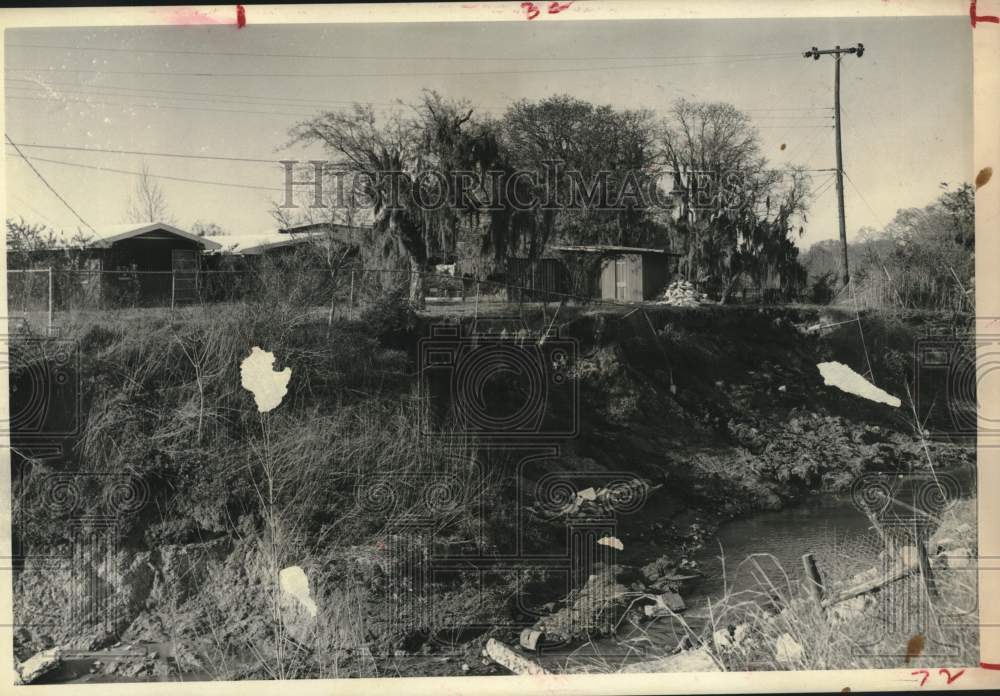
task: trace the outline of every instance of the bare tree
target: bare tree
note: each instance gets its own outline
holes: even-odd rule
[[[679,215],[674,227],[685,255],[681,263],[682,271],[690,277],[707,282],[717,288],[724,303],[741,277],[749,277],[758,282],[776,275],[792,285],[803,281],[793,234],[794,220],[805,220],[808,204],[808,179],[805,172],[795,167],[782,171],[770,169],[761,152],[759,136],[749,116],[728,103],[699,103],[678,99],[666,120],[662,132],[663,160],[674,176],[674,190],[681,192]]]
[[[339,168],[354,178],[350,191],[360,194],[371,206],[371,229],[384,257],[404,257],[410,264],[410,301],[418,306],[423,304],[423,277],[428,271],[433,254],[452,244],[459,219],[458,212],[451,204],[432,210],[418,203],[418,191],[426,194],[434,186],[421,180],[422,175],[432,170],[446,178],[458,163],[465,167],[466,153],[475,141],[466,134],[474,111],[466,103],[447,102],[432,92],[425,92],[421,101],[412,107],[415,114],[407,118],[396,114],[380,120],[369,106],[356,105],[350,110],[324,113],[296,125],[291,131],[291,144],[322,144]]]
[[[137,223],[142,222],[173,222],[174,218],[169,212],[164,193],[156,179],[151,175],[145,162],[143,162],[141,172],[128,202],[127,217],[129,222]]]
[[[207,237],[222,236],[226,234],[225,230],[215,222],[204,222],[199,220],[192,224],[190,231],[200,237]]]

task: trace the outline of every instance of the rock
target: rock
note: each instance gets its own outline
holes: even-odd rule
[[[620,672],[627,673],[662,673],[685,672],[717,672],[721,671],[718,665],[706,649],[702,648],[682,652],[655,660],[635,663],[624,667]]]
[[[461,668],[463,672],[467,672],[470,670],[470,666],[466,663],[461,664]]]
[[[56,647],[39,653],[27,659],[16,668],[19,675],[19,680],[21,684],[31,684],[41,677],[60,666],[62,663],[62,652],[60,648]]]
[[[559,643],[586,639],[593,636],[609,635],[625,612],[629,604],[628,597],[629,591],[624,585],[615,582],[608,572],[603,572],[598,575],[591,575],[583,588],[567,597],[567,606],[552,615],[542,618],[532,628],[544,634],[547,642]]]
[[[169,665],[163,661],[156,661],[152,667],[152,674],[155,678],[163,680],[169,677],[170,669]]]
[[[147,663],[139,661],[127,666],[122,671],[123,676],[130,677],[139,677],[145,675],[149,670],[149,666]]]
[[[715,646],[716,650],[720,652],[733,647],[733,640],[728,629],[721,629],[713,632],[713,645]]]
[[[775,646],[775,656],[777,661],[784,665],[790,665],[801,660],[803,655],[803,647],[793,639],[788,633],[783,633],[777,640]]]
[[[745,624],[740,624],[736,626],[731,625],[724,629],[717,630],[713,634],[713,643],[717,651],[722,651],[738,647],[745,641],[749,633],[749,627]]]
[[[548,673],[542,666],[528,659],[517,654],[504,644],[492,638],[486,642],[485,651],[489,658],[515,674],[526,675],[538,675]],[[467,665],[463,665],[463,671],[467,670]]]
[[[678,593],[668,591],[656,596],[655,597],[656,605],[664,607],[674,612],[682,612],[686,607],[684,600]]]

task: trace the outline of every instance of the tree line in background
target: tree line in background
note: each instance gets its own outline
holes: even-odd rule
[[[901,209],[883,229],[862,228],[857,239],[847,247],[854,293],[864,295],[868,305],[970,311],[974,309],[975,241],[974,189],[969,183],[953,187],[942,182],[942,192],[936,200],[923,208]],[[801,260],[809,276],[809,299],[815,302],[828,302],[833,298],[840,269],[839,240],[828,240],[812,245]]]
[[[478,114],[467,102],[447,100],[428,90],[409,112],[380,118],[370,106],[324,112],[293,126],[289,144],[322,145],[336,171],[355,175],[370,211],[372,242],[382,259],[407,263],[411,270],[410,301],[419,302],[423,295],[421,278],[434,262],[465,248],[485,272],[502,269],[505,258],[519,256],[534,264],[555,244],[607,244],[672,249],[683,254],[681,273],[725,299],[739,282],[759,283],[776,277],[781,285],[795,291],[805,280],[794,239],[803,229],[793,221],[805,219],[809,193],[802,169],[773,171],[762,154],[760,138],[749,117],[729,104],[677,101],[665,120],[648,110],[615,109],[561,94],[536,101],[520,100],[499,117]],[[486,208],[436,189],[468,172],[478,195],[492,201]],[[518,200],[549,201],[561,195],[564,205],[523,207]],[[514,185],[486,190],[499,172]],[[596,187],[620,194],[612,206],[602,199]],[[449,204],[429,209],[421,200],[447,200]],[[648,205],[650,201],[671,201],[670,206]],[[406,177],[385,177],[385,172],[402,172]],[[287,223],[288,210],[275,215]]]
[[[334,186],[326,187],[326,206],[304,205],[291,210],[275,201],[272,214],[283,228],[306,222],[364,223],[363,253],[373,266],[410,268],[409,301],[420,305],[433,264],[459,259],[478,276],[502,273],[507,257],[518,256],[534,264],[557,244],[613,245],[667,249],[680,253],[678,272],[725,303],[738,287],[767,287],[816,302],[830,302],[839,289],[839,240],[823,241],[801,254],[796,242],[808,220],[809,177],[801,167],[771,169],[751,118],[730,104],[677,100],[664,118],[648,110],[617,109],[564,95],[514,103],[501,116],[479,115],[471,105],[426,91],[408,112],[379,117],[369,105],[322,112],[291,127],[289,145],[322,145],[334,169],[353,175],[361,189],[348,192],[347,204],[333,204]],[[953,189],[944,184],[941,196],[926,208],[900,210],[883,231],[866,228],[848,250],[855,289],[877,287],[883,300],[900,307],[968,308],[974,280],[974,189],[966,183]],[[127,201],[129,221],[173,221],[163,190],[145,167]],[[27,267],[31,251],[55,246],[58,236],[45,226],[7,220],[8,266]],[[454,191],[433,190],[471,172],[472,196],[454,197]],[[219,225],[197,221],[191,230],[202,237],[224,234]],[[548,201],[560,198],[562,205],[518,205],[519,200]],[[498,172],[509,178],[513,186],[492,186]],[[446,204],[434,207],[419,204],[420,200],[444,200]],[[613,206],[600,191],[620,193]],[[474,204],[477,196],[491,200],[489,208]],[[86,243],[86,232],[77,231],[76,246]]]

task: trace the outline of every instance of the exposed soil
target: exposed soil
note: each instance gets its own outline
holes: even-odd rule
[[[301,564],[322,611],[316,625],[283,619],[298,651],[287,676],[488,674],[500,670],[480,657],[487,636],[515,643],[520,630],[547,616],[576,611],[569,639],[595,637],[627,609],[580,602],[594,591],[594,573],[631,592],[680,592],[693,580],[689,560],[722,521],[757,510],[781,508],[818,492],[847,490],[862,471],[917,471],[931,461],[940,469],[974,462],[974,449],[958,435],[922,440],[905,387],[914,379],[914,343],[931,328],[948,329],[953,316],[862,317],[861,333],[853,315],[814,308],[653,307],[609,312],[550,307],[506,323],[500,317],[392,320],[361,330],[339,325],[334,348],[380,356],[356,387],[350,364],[315,372],[309,352],[331,349],[326,327],[266,344],[293,373],[293,383],[272,437],[299,443],[294,455],[307,462],[335,446],[305,428],[311,419],[344,412],[376,379],[390,401],[408,399],[416,379],[423,379],[438,424],[462,417],[463,401],[447,371],[419,371],[430,323],[458,328],[467,343],[469,331],[508,328],[507,341],[534,342],[544,326],[560,332],[546,339],[543,354],[562,375],[545,393],[543,414],[523,427],[539,435],[517,449],[471,448],[486,496],[475,514],[449,517],[428,539],[382,515],[338,527],[359,480],[332,468],[296,485],[329,492],[300,529],[282,531],[280,565]],[[133,413],[118,429],[91,430],[73,451],[105,454],[124,439],[142,444],[131,456],[142,464],[152,503],[133,517],[108,569],[101,549],[82,548],[84,562],[101,578],[115,612],[98,616],[61,611],[76,590],[68,573],[54,572],[37,557],[28,557],[15,582],[18,623],[14,647],[19,660],[53,646],[99,651],[123,640],[169,642],[175,670],[228,678],[268,677],[273,653],[248,649],[274,644],[271,561],[260,550],[271,534],[247,508],[257,497],[242,476],[261,441],[242,434],[261,426],[251,414],[227,417],[227,440],[215,434],[198,457],[170,442],[202,435],[203,423],[190,416],[183,432],[163,414],[191,407],[202,415],[230,413],[248,400],[224,362],[216,386],[202,373],[155,373],[141,389],[128,384],[122,363],[128,332],[90,330],[83,401],[93,429],[100,414]],[[579,528],[582,520],[557,513],[568,492],[617,487],[641,480],[643,494],[616,502],[614,519],[592,524],[594,536],[615,536],[624,547],[587,565],[524,561],[532,554],[567,551],[567,528]],[[904,401],[899,410],[826,387],[815,365],[828,359],[843,362]],[[486,422],[505,422],[537,388],[521,372],[481,380]],[[934,400],[953,403],[944,374],[928,373],[911,390],[915,411]],[[432,556],[450,568],[432,579],[414,576],[409,554]],[[520,576],[508,561],[479,576],[460,561],[469,558],[516,557]],[[938,435],[955,430],[947,411],[939,409],[919,427]],[[52,464],[15,462],[15,474],[29,479]],[[248,332],[247,345],[232,346],[234,357],[265,341]],[[417,599],[400,605],[401,592]]]

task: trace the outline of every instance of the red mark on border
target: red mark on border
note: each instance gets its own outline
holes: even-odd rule
[[[954,674],[953,675],[949,669],[942,668],[937,671],[937,675],[945,675],[946,681],[946,685],[950,685],[954,682],[966,672],[966,669],[961,669]],[[924,675],[918,686],[923,687],[930,677],[930,671],[926,669],[922,669],[911,672],[911,675]],[[1000,668],[1000,665],[996,665],[992,668]]]
[[[943,673],[946,674],[947,684],[949,685],[960,677],[965,673],[965,669],[960,670],[953,676],[948,669],[943,668],[938,671],[939,675]]]
[[[173,24],[178,25],[194,25],[217,24],[222,23],[218,19],[192,8],[179,8],[168,12],[169,21]]]
[[[978,22],[996,23],[1000,24],[1000,17],[988,15],[977,15],[977,0],[971,0],[970,5],[970,12],[971,26],[975,28]]]
[[[1000,663],[991,663],[981,662],[980,667],[984,669],[995,670],[1000,670]]]
[[[565,2],[552,1],[547,6],[547,14],[553,15],[569,9],[573,4],[574,0],[569,0]],[[526,1],[519,5],[525,11],[527,20],[532,20],[540,16],[541,10],[534,2]]]
[[[246,23],[245,10],[242,4],[238,4],[236,7],[236,16],[237,18],[236,23],[238,28],[243,28]]]

